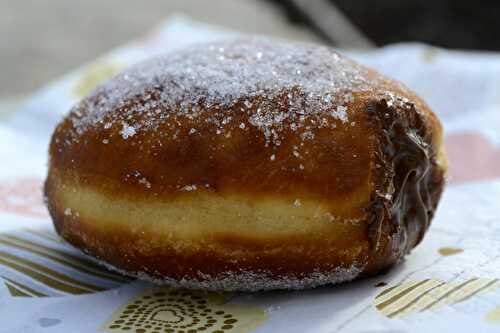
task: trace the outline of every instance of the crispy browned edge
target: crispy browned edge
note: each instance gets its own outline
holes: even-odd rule
[[[362,120],[376,133],[376,162],[383,167],[374,170],[374,189],[370,205],[363,208],[367,217],[355,234],[342,244],[329,242],[328,235],[282,239],[269,235],[268,239],[258,241],[241,237],[222,237],[216,240],[218,250],[210,251],[206,249],[193,252],[179,252],[167,245],[146,253],[141,252],[140,245],[154,239],[156,235],[131,233],[129,229],[113,230],[99,227],[99,221],[86,221],[74,216],[69,217],[64,214],[64,207],[56,199],[56,183],[65,180],[56,178],[69,169],[78,178],[78,167],[68,162],[71,158],[86,160],[92,148],[84,149],[79,148],[68,151],[59,151],[54,138],[64,139],[64,132],[72,125],[67,119],[58,126],[51,141],[49,172],[45,185],[45,192],[48,207],[58,233],[70,243],[88,254],[106,261],[114,266],[129,272],[145,272],[152,277],[161,278],[204,280],[209,276],[215,277],[226,272],[246,271],[264,275],[273,279],[308,276],[314,272],[329,272],[338,268],[348,268],[354,264],[363,264],[362,271],[359,277],[375,274],[393,265],[421,241],[437,206],[444,184],[444,168],[437,163],[437,154],[441,144],[442,129],[439,121],[426,104],[414,95],[389,82],[388,86],[396,94],[398,103],[388,106],[388,99],[379,93],[359,97],[351,107],[362,109],[358,114],[366,114]],[[237,261],[228,261],[223,251],[246,248],[255,255]],[[120,193],[130,197],[144,195],[135,184],[120,184]],[[393,183],[396,195],[391,199],[380,196]],[[88,179],[88,175],[81,178],[97,189],[100,179]],[[88,135],[100,138],[100,133],[91,131]],[[415,142],[414,136],[407,136],[410,131],[422,142]],[[115,191],[110,191],[109,195],[120,195]],[[250,190],[248,195],[259,195]],[[160,161],[151,160],[147,163],[156,163]],[[357,140],[364,140],[361,134]],[[356,247],[362,251],[353,252]],[[97,162],[92,158],[89,163]],[[333,164],[327,168],[337,167]]]

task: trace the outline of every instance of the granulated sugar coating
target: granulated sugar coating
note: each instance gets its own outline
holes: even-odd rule
[[[242,39],[233,41],[194,46],[179,52],[158,57],[131,67],[94,91],[91,95],[74,108],[71,118],[75,129],[75,140],[91,126],[101,126],[106,130],[116,123],[124,141],[142,130],[153,129],[162,121],[174,122],[181,118],[194,119],[213,107],[248,114],[248,123],[260,129],[266,137],[266,143],[272,142],[279,145],[282,126],[288,126],[293,130],[303,127],[312,120],[320,127],[325,126],[335,127],[335,123],[327,119],[336,119],[345,124],[348,120],[348,105],[353,99],[353,92],[380,93],[390,100],[395,96],[384,92],[384,87],[393,81],[379,75],[374,77],[374,72],[340,55],[330,48],[319,46],[289,43],[267,39]],[[224,126],[231,121],[231,113],[222,118],[210,117],[203,119],[216,125],[215,133],[228,136]],[[279,98],[287,102],[286,112],[279,110],[270,102]],[[312,139],[314,135],[311,131],[302,131],[303,139]],[[141,121],[134,123],[129,121],[137,113],[141,113]],[[405,88],[398,84],[398,89],[407,92]],[[242,123],[239,128],[245,129],[246,124]],[[189,134],[197,135],[194,128]],[[113,112],[122,108],[122,112]],[[235,105],[241,106],[234,110]]]

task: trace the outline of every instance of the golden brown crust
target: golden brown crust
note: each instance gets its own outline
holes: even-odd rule
[[[79,127],[83,119],[93,117],[91,111],[108,92],[99,90],[78,106],[56,129],[51,142],[49,173],[45,188],[49,208],[58,232],[73,245],[125,271],[146,273],[149,277],[174,281],[199,281],[201,287],[212,287],[202,283],[229,273],[241,272],[241,281],[230,286],[222,284],[215,285],[214,289],[245,289],[245,279],[267,279],[268,285],[256,283],[251,289],[308,287],[373,274],[392,265],[420,242],[434,213],[444,184],[445,166],[440,162],[442,129],[439,121],[425,103],[401,85],[343,58],[342,68],[351,68],[362,80],[351,79],[345,89],[332,90],[330,99],[317,114],[291,114],[291,102],[311,93],[303,89],[282,87],[274,94],[255,92],[235,98],[231,103],[196,104],[202,111],[193,116],[186,116],[180,104],[157,107],[156,116],[150,112],[130,112],[134,107],[146,105],[145,99],[161,102],[163,87],[150,87],[120,104],[112,104],[108,111],[89,126]],[[192,239],[192,251],[180,250],[174,246],[181,241],[143,226],[139,232],[134,224],[117,225],[93,219],[91,214],[66,214],[65,185],[77,191],[86,187],[110,198],[168,203],[181,200],[192,190],[210,195],[230,196],[236,193],[256,205],[265,197],[271,195],[293,205],[302,202],[314,202],[329,212],[335,220],[350,224],[348,236],[342,241],[334,235],[342,229],[337,222],[315,234],[283,237],[271,234],[264,238],[231,232]],[[263,129],[263,104],[274,116],[283,115],[278,124]],[[155,126],[126,133],[128,124],[147,124],[152,118]],[[327,278],[301,284],[298,280],[313,279],[317,273],[334,274]],[[339,116],[339,106],[348,113]],[[282,282],[295,279],[294,284]]]
[[[265,141],[258,128],[251,125],[246,114],[235,116],[223,126],[232,135],[228,137],[215,134],[216,125],[205,122],[205,118],[214,113],[239,114],[240,102],[223,111],[215,105],[195,122],[181,121],[173,129],[170,122],[161,123],[154,131],[139,132],[126,140],[122,140],[119,133],[121,126],[113,126],[108,131],[92,130],[81,135],[78,144],[64,145],[70,138],[73,124],[69,116],[58,126],[50,149],[52,153],[51,165],[71,178],[75,172],[79,182],[111,192],[116,191],[123,195],[129,191],[155,196],[175,195],[183,186],[193,184],[215,191],[240,191],[243,187],[245,192],[286,194],[300,192],[321,200],[342,195],[346,196],[369,182],[366,166],[371,163],[371,152],[376,148],[370,136],[372,130],[367,114],[356,110],[366,108],[363,100],[345,105],[353,112],[349,124],[343,124],[340,120],[328,119],[340,129],[334,132],[329,128],[317,129],[314,140],[302,141],[299,133],[287,126],[283,126],[280,146],[266,146]],[[294,158],[294,147],[300,147],[300,151],[304,152],[305,158]],[[274,102],[277,107],[286,104],[286,96]],[[116,139],[109,144],[103,144],[102,140],[111,137]],[[149,182],[150,188],[139,181],[144,178]],[[176,140],[170,139],[173,131],[177,132]],[[140,170],[136,177],[131,173],[136,170]],[[143,121],[143,119],[135,119],[130,123]],[[248,111],[256,112],[257,105]],[[189,134],[194,128],[196,135]],[[244,130],[240,128],[241,124],[246,125]],[[343,127],[352,127],[343,132]]]

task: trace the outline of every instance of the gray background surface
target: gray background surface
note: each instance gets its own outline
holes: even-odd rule
[[[316,40],[311,32],[299,27],[293,26],[287,21],[283,14],[270,4],[257,0],[151,0],[145,1],[103,0],[0,0],[0,104],[10,106],[12,102],[42,86],[47,82],[84,63],[93,59],[109,50],[141,35],[172,14],[179,13],[189,16],[196,20],[219,25],[244,32],[262,34],[299,40]]]

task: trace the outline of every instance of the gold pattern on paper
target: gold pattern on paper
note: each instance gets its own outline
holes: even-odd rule
[[[462,253],[464,250],[460,248],[448,247],[443,247],[438,250],[438,252],[443,256],[449,256],[457,254]]]
[[[108,332],[127,332],[142,333],[165,332],[212,332],[221,333],[225,332],[238,333],[250,332],[266,320],[265,310],[252,306],[248,306],[225,303],[224,295],[210,292],[179,290],[164,287],[152,289],[136,297],[116,312],[103,328]]]
[[[413,313],[428,311],[437,309],[442,306],[454,304],[465,301],[481,293],[488,292],[500,287],[500,280],[491,278],[474,278],[458,283],[449,283],[431,279],[427,279],[419,281],[409,282],[393,286],[384,290],[375,297],[374,302],[376,309],[388,318],[401,318]]]
[[[118,287],[133,280],[109,271],[80,254],[68,251],[62,247],[60,241],[54,232],[41,230],[23,230],[11,233],[0,233],[0,279],[12,297],[43,297],[86,294],[99,292]]]
[[[486,321],[491,324],[499,325],[500,323],[500,307],[498,307],[488,312],[485,318]]]
[[[112,63],[95,63],[88,66],[84,71],[81,77],[73,88],[73,93],[76,97],[80,98],[85,96],[89,94],[92,90],[107,79],[113,76],[119,72],[124,68],[124,64]]]

